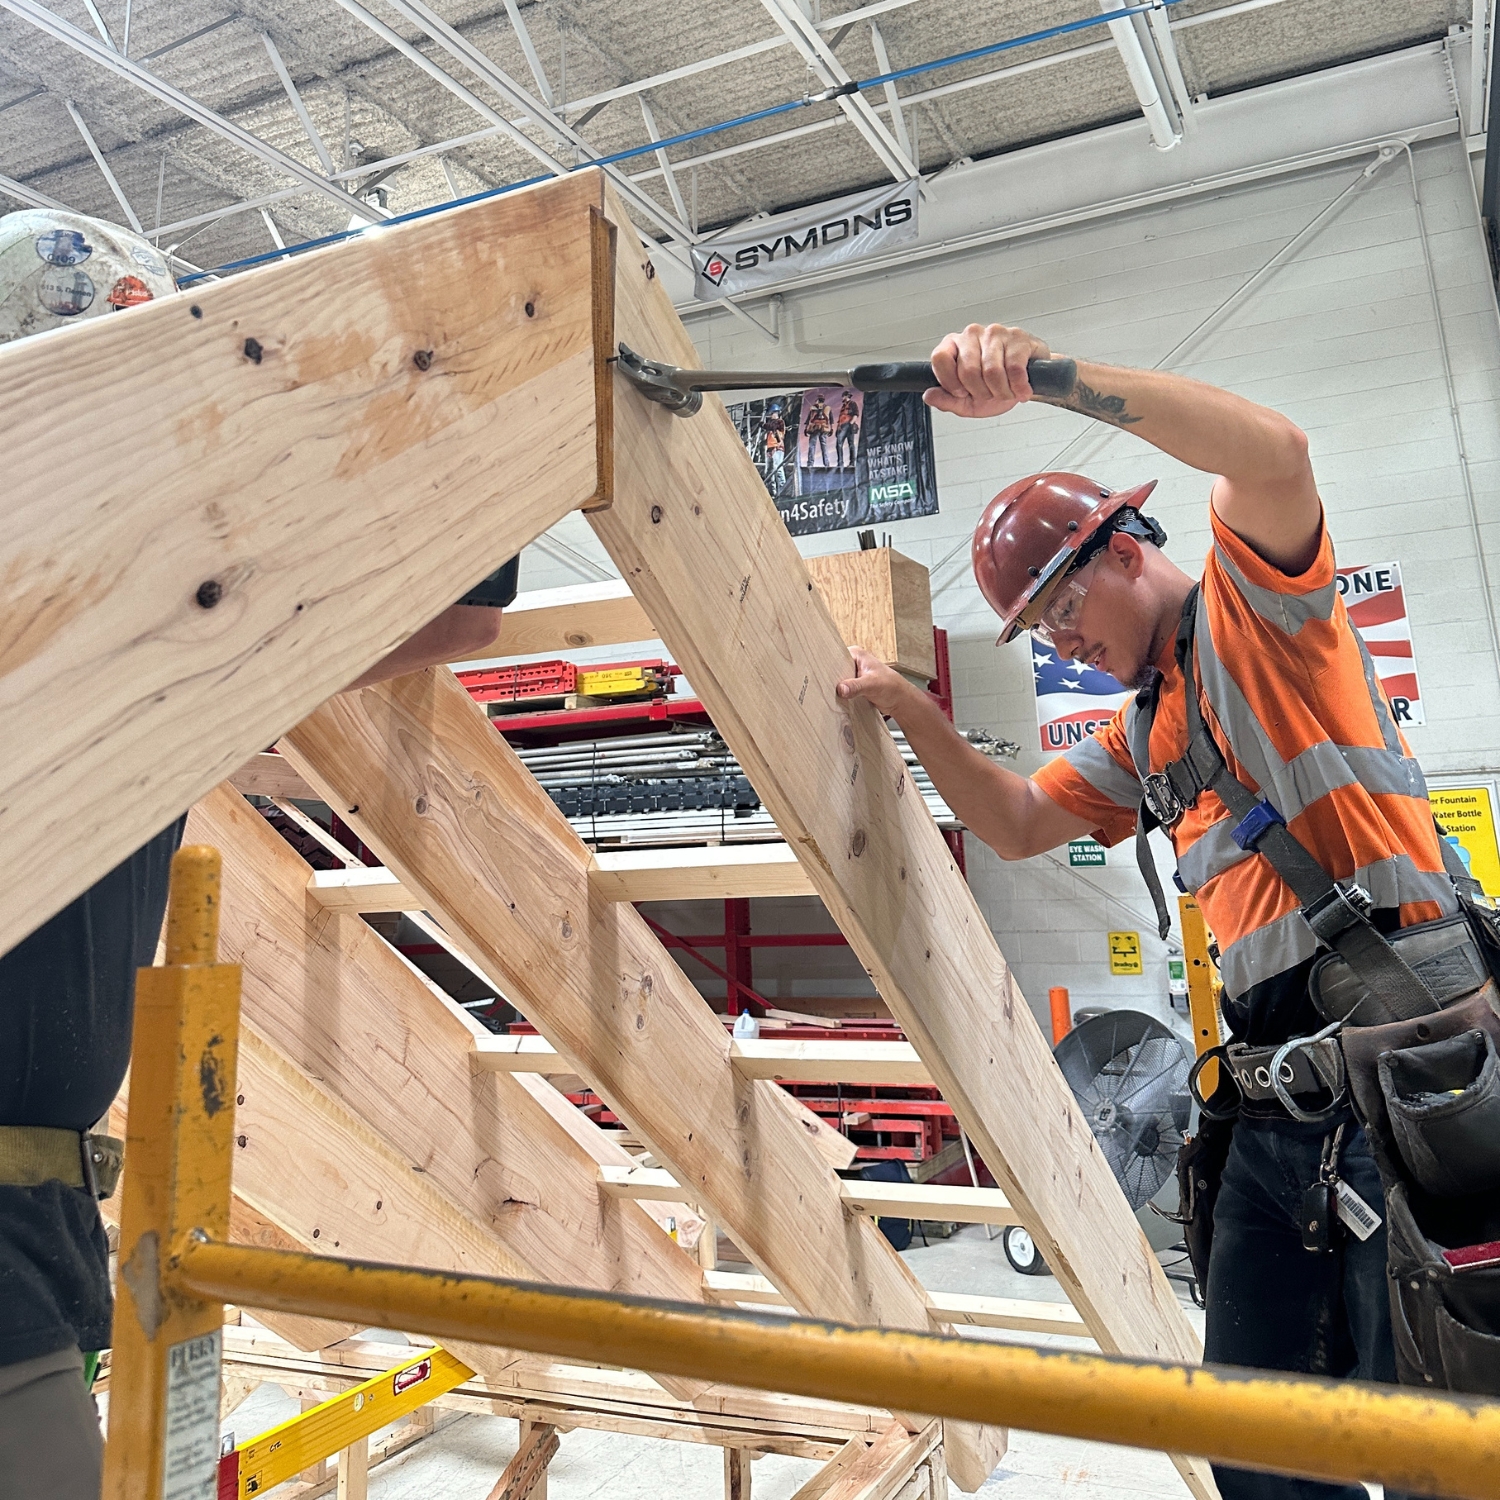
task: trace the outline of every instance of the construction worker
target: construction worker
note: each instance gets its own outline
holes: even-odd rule
[[[98,1500],[103,1446],[90,1389],[97,1352],[110,1346],[112,1308],[106,1236],[95,1199],[110,1196],[120,1165],[120,1143],[89,1133],[108,1111],[124,1080],[131,1046],[135,970],[152,962],[165,910],[169,866],[185,821],[179,818],[0,959],[0,1493],[8,1500]],[[127,309],[175,293],[166,261],[148,241],[115,226],[74,214],[35,209],[0,218],[0,343]],[[350,686],[477,654],[498,635],[499,607],[515,589],[514,561],[423,628]]]
[[[803,425],[803,433],[807,440],[807,468],[812,469],[815,450],[819,457],[821,467],[825,469],[832,467],[830,455],[830,440],[833,430],[833,414],[825,397],[820,393],[814,396]]]
[[[853,391],[846,390],[843,394],[836,422],[835,446],[837,460],[840,467],[853,469],[855,465],[860,424],[860,402]]]
[[[769,402],[762,420],[762,432],[765,455],[765,478],[769,492],[775,497],[783,492],[785,485],[785,451],[787,427],[780,398]]]
[[[932,699],[866,651],[855,650],[856,674],[837,689],[896,718],[940,793],[964,824],[1004,859],[1024,859],[1088,833],[1110,845],[1157,822],[1169,831],[1184,888],[1194,891],[1220,946],[1225,1018],[1249,1065],[1216,1196],[1205,1194],[1207,1361],[1386,1382],[1395,1380],[1383,1226],[1363,1239],[1324,1218],[1310,1241],[1303,1218],[1309,1191],[1339,1178],[1378,1218],[1382,1187],[1364,1134],[1320,1070],[1295,1070],[1283,1043],[1309,1047],[1325,1023],[1309,997],[1308,980],[1325,932],[1340,947],[1350,928],[1394,951],[1384,935],[1457,912],[1454,883],[1446,874],[1420,768],[1410,756],[1336,589],[1334,556],[1303,433],[1288,419],[1225,391],[1166,373],[1113,368],[1080,360],[1074,393],[1055,403],[1128,431],[1210,476],[1212,547],[1199,580],[1166,557],[1163,530],[1142,511],[1154,480],[1118,492],[1073,473],[1035,474],[1005,488],[983,513],[972,546],[976,578],[1008,641],[1034,631],[1064,658],[1103,670],[1140,691],[1107,725],[1028,779],[985,758],[955,731]],[[1018,328],[972,325],[936,347],[930,406],[966,418],[998,417],[1032,397],[1026,361],[1050,352],[1042,340]],[[1215,1467],[1225,1500],[1362,1500],[1364,1490]],[[1281,829],[1310,853],[1344,924],[1325,927],[1279,874],[1268,829]]]

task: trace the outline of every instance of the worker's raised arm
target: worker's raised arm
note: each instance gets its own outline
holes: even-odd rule
[[[1211,502],[1221,520],[1273,566],[1294,577],[1315,559],[1320,534],[1321,507],[1309,461],[1305,435],[1288,418],[1236,395],[1177,375],[1109,366],[1078,359],[1074,391],[1067,397],[1037,398],[1130,431],[1183,462],[1218,477]],[[942,340],[931,359],[942,388],[927,391],[925,399],[934,408],[969,417],[996,416],[1033,397],[1026,370],[1028,358],[1052,354],[1044,341],[1019,328],[973,325]]]
[[[1036,783],[995,763],[962,737],[931,698],[865,649],[853,648],[856,676],[837,685],[840,699],[866,699],[880,712],[895,718],[939,793],[965,827],[1005,859],[1023,859],[1091,832],[1089,823],[1055,803]]]

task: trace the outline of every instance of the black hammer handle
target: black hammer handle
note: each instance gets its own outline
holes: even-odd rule
[[[850,381],[854,388],[863,391],[922,391],[940,385],[930,363],[913,361],[862,365],[850,370]],[[1035,358],[1028,360],[1027,375],[1036,396],[1064,398],[1072,393],[1076,379],[1076,362],[1065,357]]]

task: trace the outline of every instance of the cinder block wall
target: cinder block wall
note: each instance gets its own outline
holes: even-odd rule
[[[1307,430],[1341,563],[1401,562],[1428,724],[1409,735],[1428,772],[1493,773],[1500,765],[1500,692],[1429,290],[1428,271],[1404,155],[1356,187],[1314,235],[1240,296],[1233,295],[1363,171],[1363,160],[1255,184],[787,297],[779,351],[723,312],[694,317],[690,325],[706,364],[814,368],[878,357],[924,357],[942,333],[973,320],[1026,325],[1059,350],[1117,363],[1173,368],[1280,408]],[[935,620],[950,633],[957,718],[1022,743],[1021,771],[1041,765],[1027,649],[994,647],[994,624],[968,569],[969,535],[984,504],[1006,482],[1042,467],[1074,467],[1113,487],[1159,477],[1154,509],[1170,533],[1169,555],[1196,573],[1208,546],[1208,480],[1128,435],[1034,404],[992,423],[935,418],[941,514],[891,526],[895,546],[933,568]],[[971,885],[1036,1012],[1044,1017],[1048,985],[1067,984],[1075,1005],[1131,1005],[1156,1010],[1165,1006],[1165,951],[1152,932],[1151,907],[1129,846],[1109,851],[1107,868],[1070,872],[1064,853],[1008,866],[969,838]],[[1500,582],[1500,340],[1462,147],[1452,139],[1415,148],[1417,179],[1491,577]],[[573,517],[552,534],[572,552],[533,546],[525,559],[527,589],[577,582],[590,573],[580,557],[613,572],[583,521]],[[1137,980],[1109,975],[1105,933],[1118,927],[1141,932],[1147,972]],[[852,532],[800,539],[807,555],[855,546]],[[778,961],[758,953],[756,971],[774,985]],[[1164,877],[1171,863],[1158,837]]]

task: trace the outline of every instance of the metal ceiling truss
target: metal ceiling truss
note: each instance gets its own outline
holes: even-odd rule
[[[829,88],[828,93],[870,146],[885,167],[899,183],[920,175],[915,164],[855,85],[852,78],[796,0],[761,0],[770,16]]]
[[[366,205],[318,173],[153,75],[149,70],[56,15],[35,0],[0,0],[0,6],[77,52],[91,59],[274,169],[295,178],[371,224],[389,217],[385,212]]]
[[[302,185],[161,225],[154,233],[172,233],[264,208],[314,190],[374,223],[388,216],[337,185],[391,172],[411,162],[504,135],[530,153],[555,176],[572,169],[524,132],[525,123],[538,126],[592,160],[598,155],[557,112],[538,57],[531,71],[545,101],[539,101],[419,0],[392,0],[395,8],[523,112],[521,120],[507,120],[354,0],[335,1],[409,60],[491,122],[489,127],[353,168],[337,169],[314,126],[271,37],[260,33],[273,66],[315,152],[330,169],[325,179],[172,88],[31,0],[0,0],[1,5],[268,163],[299,178]],[[687,244],[697,240],[672,174],[852,123],[865,134],[872,118],[884,142],[876,153],[893,176],[917,167],[902,111],[956,93],[1113,49],[1117,43],[1101,41],[1063,50],[901,96],[887,82],[884,101],[872,105],[855,94],[838,98],[841,106],[856,98],[870,112],[867,120],[850,112],[671,162],[658,149],[655,167],[632,173],[605,166],[630,201],[662,229]],[[568,103],[563,109],[593,111],[606,103],[789,45],[798,45],[805,58],[813,47],[808,32],[828,51],[821,33],[833,33],[835,43],[858,21],[869,20],[878,66],[889,73],[889,56],[874,17],[909,6],[917,0],[878,0],[825,21],[811,21],[796,9],[796,0],[762,0],[781,22],[787,5],[797,12],[782,34]],[[1238,0],[1215,10],[1169,21],[1164,8],[1149,13],[1151,49],[1164,73],[1177,116],[1190,129],[1192,104],[1171,39],[1173,32],[1278,4],[1283,0]],[[46,195],[0,175],[0,190],[24,203],[63,207]],[[670,215],[636,185],[661,178],[667,182],[678,215]],[[230,23],[227,16],[146,55],[148,60]],[[820,55],[816,70],[837,88],[850,80],[836,59],[831,69]],[[510,17],[529,62],[536,49],[518,16]],[[660,139],[648,102],[642,97],[643,118],[651,141]]]

